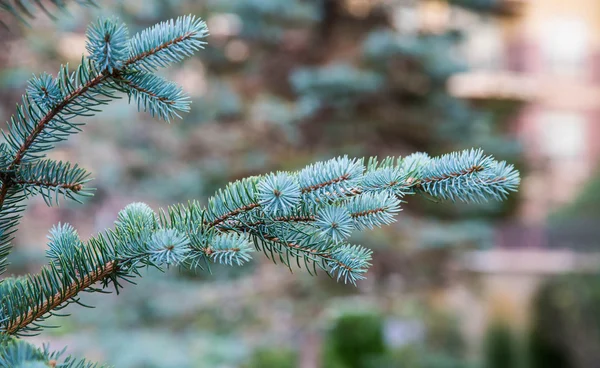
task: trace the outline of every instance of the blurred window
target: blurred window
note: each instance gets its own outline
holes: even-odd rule
[[[547,23],[543,30],[542,37],[542,48],[545,63],[549,71],[560,74],[575,74],[581,72],[585,64],[587,53],[587,31],[585,23],[581,20],[577,19],[555,19]]]
[[[392,14],[394,25],[398,31],[402,33],[413,34],[417,32],[420,26],[419,21],[419,16],[416,4],[414,0],[405,0],[397,4],[394,5]]]
[[[449,23],[450,10],[448,6],[445,2],[424,2],[420,1],[418,5],[419,26],[421,30],[430,33],[443,33],[448,29]]]
[[[552,111],[543,113],[539,122],[541,142],[541,148],[545,154],[554,159],[568,159],[579,158],[583,155],[586,145],[586,121],[585,116],[577,113]]]
[[[465,41],[462,45],[462,51],[472,68],[480,70],[492,71],[501,70],[504,64],[504,52],[502,28],[499,23],[490,18],[472,14],[469,12],[455,10],[453,13],[453,20],[465,33]]]

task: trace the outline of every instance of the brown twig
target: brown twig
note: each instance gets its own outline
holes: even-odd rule
[[[483,166],[479,165],[475,165],[473,166],[458,172],[446,174],[438,177],[423,178],[419,180],[422,183],[428,183],[436,181],[440,181],[467,175],[474,173],[483,171],[485,169]]]
[[[153,92],[146,89],[138,85],[127,79],[121,78],[119,78],[119,82],[126,84],[131,88],[135,89],[140,92],[148,95],[164,103],[171,105],[175,104],[175,102],[166,97],[162,96],[159,96]]]
[[[332,179],[326,182],[320,183],[316,185],[305,187],[301,189],[301,193],[306,193],[314,191],[322,188],[332,184],[340,182],[345,180],[349,180],[350,174],[345,174],[337,178]]]
[[[382,212],[384,212],[387,210],[384,208],[379,208],[375,209],[367,210],[361,212],[351,213],[350,214],[351,217],[354,218],[365,216]]]
[[[28,180],[13,180],[14,183],[20,185],[31,185],[35,186],[54,187],[58,187],[76,192],[83,190],[83,185],[79,183],[62,183],[42,181]]]
[[[189,39],[195,34],[195,32],[191,32],[176,38],[175,39],[158,46],[155,48],[144,53],[142,53],[136,56],[131,58],[125,62],[125,65],[128,66],[133,64],[145,58],[154,54],[171,46]]]
[[[218,218],[211,222],[207,222],[206,224],[211,227],[213,227],[223,222],[229,218],[231,217],[247,211],[251,210],[260,206],[260,204],[258,203],[253,203],[249,205],[241,207],[225,214],[219,217]]]

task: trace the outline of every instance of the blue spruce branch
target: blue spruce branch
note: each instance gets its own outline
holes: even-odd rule
[[[35,18],[35,12],[39,9],[49,17],[54,20],[55,18],[52,10],[47,8],[43,1],[37,0],[0,0],[0,11],[8,12],[22,22],[27,23],[27,19],[31,19]],[[48,3],[52,4],[52,6],[58,10],[65,11],[69,0],[49,0]],[[92,6],[96,5],[96,0],[74,0],[74,2],[84,6]],[[1,21],[0,24],[4,24]]]
[[[126,27],[115,19],[103,19],[90,26],[87,33],[87,49],[90,54],[73,73],[68,66],[62,66],[56,79],[45,73],[30,80],[27,92],[23,97],[23,104],[17,107],[17,113],[12,117],[6,132],[2,131],[6,142],[0,146],[2,155],[0,162],[0,212],[6,220],[0,221],[0,274],[6,267],[6,257],[10,251],[11,234],[24,207],[17,205],[22,199],[33,193],[41,193],[46,201],[50,200],[50,194],[54,188],[55,198],[61,195],[74,199],[89,192],[81,190],[87,180],[82,171],[76,167],[51,165],[44,166],[39,162],[55,144],[80,131],[83,123],[72,120],[92,115],[113,99],[118,98],[116,92],[125,92],[137,100],[139,109],[145,110],[166,120],[179,115],[178,111],[189,111],[189,101],[179,87],[156,76],[138,70],[145,65],[164,66],[188,56],[203,45],[201,39],[208,35],[204,22],[191,15],[179,18],[175,21],[161,23],[128,40]]]
[[[361,186],[380,170],[388,170],[390,165],[363,165],[364,160],[342,157],[314,164],[298,172],[270,174],[237,181],[218,191],[205,208],[196,202],[172,207],[155,214],[148,206],[139,203],[128,206],[118,215],[115,228],[82,243],[71,226],[63,225],[51,230],[48,256],[52,261],[40,274],[16,280],[10,290],[0,301],[6,320],[1,327],[7,334],[37,333],[46,317],[70,303],[77,302],[78,293],[85,290],[93,290],[96,283],[101,282],[101,288],[112,286],[119,290],[122,281],[138,276],[140,267],[154,266],[160,268],[179,265],[199,267],[210,262],[241,265],[249,261],[254,249],[261,250],[270,258],[291,267],[293,261],[315,271],[321,269],[348,284],[363,279],[370,262],[371,252],[359,245],[351,245],[346,240],[355,232],[392,223],[400,209],[400,198],[404,198],[406,188],[414,188],[414,192],[425,191],[442,199],[501,199],[500,193],[514,191],[519,180],[517,172],[508,165],[499,163],[477,151],[471,150],[420,161],[424,166],[414,169],[413,157],[385,160],[396,162],[395,167],[402,171],[405,164],[414,176],[401,174],[407,179],[401,184],[402,190],[392,195],[389,183],[376,190],[370,186],[368,191]],[[311,180],[312,195],[299,200],[300,180],[306,180],[307,171],[315,173],[320,180]],[[443,180],[443,190],[423,190],[424,183],[432,183]],[[284,197],[295,198],[278,204],[278,213],[290,214],[286,216],[275,216],[272,203]],[[484,187],[493,181],[494,191]],[[474,187],[464,195],[467,185]],[[282,178],[281,185],[276,185],[278,176]],[[474,165],[481,165],[475,170],[468,169]],[[505,167],[504,171],[495,170],[499,166]]]
[[[67,356],[61,363],[57,363],[63,354],[64,356],[64,351],[50,351],[46,345],[43,349],[39,349],[21,340],[13,339],[6,339],[0,342],[2,349],[0,352],[0,367],[31,368],[38,368],[56,367],[65,368],[109,368],[109,366],[90,362],[85,360],[77,359],[71,356]]]
[[[165,268],[172,267],[203,268],[215,263],[240,266],[250,261],[253,253],[258,250],[275,262],[280,262],[291,269],[294,263],[313,274],[320,270],[343,282],[355,284],[364,278],[371,261],[371,250],[348,241],[354,232],[394,223],[406,196],[424,194],[445,200],[473,202],[504,199],[518,188],[520,178],[513,166],[486,155],[480,150],[468,150],[436,157],[421,153],[400,157],[358,159],[345,156],[312,164],[296,172],[280,172],[251,177],[231,183],[211,197],[206,205],[192,202],[154,211],[144,203],[134,203],[119,212],[113,227],[83,242],[72,225],[60,224],[50,231],[47,254],[50,261],[39,273],[17,278],[5,278],[0,283],[0,363],[30,360],[32,364],[45,363],[57,355],[35,349],[10,337],[37,334],[44,328],[46,319],[73,302],[84,306],[79,299],[80,292],[104,292],[110,287],[119,293],[123,284],[141,276],[141,270],[148,267]],[[87,32],[89,55],[73,73],[64,65],[56,78],[45,74],[32,78],[16,114],[12,118],[0,149],[0,273],[5,270],[12,238],[24,209],[23,200],[32,195],[41,195],[50,206],[61,197],[77,200],[93,193],[86,187],[90,175],[78,166],[46,159],[44,154],[56,144],[81,130],[82,123],[72,119],[93,115],[123,91],[138,103],[138,108],[168,121],[189,109],[189,101],[180,87],[153,74],[156,69],[181,60],[202,47],[207,33],[205,23],[191,15],[153,26],[128,40],[126,28],[113,19],[96,22]],[[67,358],[63,366],[90,367],[95,365]]]
[[[54,203],[58,205],[59,197],[64,197],[81,203],[80,197],[87,197],[93,194],[91,189],[85,187],[85,184],[90,181],[90,174],[84,169],[66,162],[58,162],[51,160],[41,160],[36,162],[20,165],[13,180],[16,186],[20,187],[26,196],[38,194],[42,195],[46,203],[51,207]]]

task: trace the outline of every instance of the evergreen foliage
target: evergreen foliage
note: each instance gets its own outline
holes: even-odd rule
[[[54,11],[56,10],[65,11],[68,4],[71,2],[77,3],[81,5],[88,6],[96,4],[95,0],[76,0],[72,1],[64,0],[50,0],[47,2],[51,4],[50,8],[44,1],[36,0],[0,0],[0,11],[8,12],[9,13],[21,21],[26,23],[27,19],[34,19],[36,11],[41,11],[54,20]]]
[[[46,347],[39,349],[21,340],[12,339],[14,340],[6,340],[2,342],[2,349],[0,353],[0,367],[28,368],[45,368],[49,367],[72,368],[103,368],[108,366],[90,362],[82,359],[78,359],[68,356],[64,359],[60,359],[65,352],[52,352]],[[59,364],[59,358],[61,361]]]
[[[141,268],[153,267],[161,269],[173,266],[209,269],[211,263],[242,265],[249,261],[254,251],[261,251],[270,259],[291,268],[295,264],[313,273],[320,269],[339,280],[353,284],[364,278],[371,259],[371,250],[348,242],[352,232],[393,223],[405,196],[416,194],[467,202],[503,199],[519,185],[519,174],[511,165],[496,161],[479,150],[468,150],[433,158],[421,152],[404,158],[397,157],[360,159],[344,156],[313,164],[295,172],[280,172],[239,180],[218,191],[205,206],[195,201],[155,211],[143,203],[130,204],[118,214],[114,227],[83,241],[72,226],[62,223],[50,231],[47,255],[50,261],[38,274],[3,279],[0,285],[0,332],[5,339],[0,350],[0,362],[6,362],[5,366],[56,366],[57,354],[39,350],[12,338],[34,334],[46,327],[45,320],[69,304],[78,303],[80,292],[104,292],[111,287],[118,293],[123,284],[141,276]],[[0,273],[6,270],[12,238],[25,207],[23,200],[39,193],[49,205],[57,204],[59,197],[77,200],[92,193],[87,187],[90,175],[76,165],[48,160],[45,156],[57,143],[80,131],[83,124],[78,118],[92,115],[123,92],[135,100],[139,108],[168,121],[189,109],[189,100],[179,87],[153,74],[157,69],[180,61],[202,47],[208,31],[203,21],[192,15],[158,24],[128,39],[126,27],[113,19],[103,19],[91,25],[87,33],[87,50],[89,54],[74,71],[63,65],[55,78],[47,74],[34,77],[3,134],[5,142],[0,145]],[[67,358],[59,367],[92,367],[96,365]]]

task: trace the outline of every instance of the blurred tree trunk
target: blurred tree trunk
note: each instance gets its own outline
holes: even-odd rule
[[[322,339],[322,335],[314,326],[308,326],[306,330],[304,330],[301,340],[298,368],[318,368],[320,367]]]

